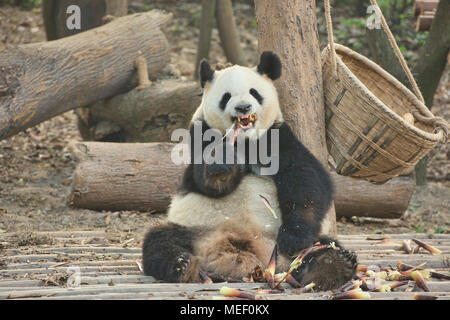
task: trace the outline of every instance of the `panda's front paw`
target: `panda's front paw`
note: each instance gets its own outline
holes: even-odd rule
[[[294,230],[289,229],[282,226],[279,230],[278,235],[277,241],[278,247],[279,252],[284,254],[290,256],[296,255],[299,251],[312,245],[313,241],[312,237],[306,234],[300,234]]]
[[[201,191],[206,195],[210,197],[221,197],[229,194],[236,189],[244,175],[243,169],[241,165],[227,164],[212,164],[203,166],[203,171],[201,175],[197,174],[194,178]]]
[[[206,175],[209,176],[213,176],[215,177],[220,176],[224,176],[232,174],[234,169],[234,165],[226,164],[211,164],[206,166]]]
[[[356,254],[350,251],[340,248],[330,248],[332,247],[308,254],[304,259],[302,265],[296,270],[292,274],[301,285],[304,286],[314,282],[317,289],[323,291],[337,289],[352,279],[356,275],[357,259]]]

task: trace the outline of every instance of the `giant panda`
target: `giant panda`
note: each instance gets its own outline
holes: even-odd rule
[[[303,263],[293,274],[300,284],[305,285],[314,282],[320,290],[334,289],[348,281],[355,275],[357,262],[355,254],[344,249],[336,240],[319,236],[321,223],[333,199],[333,186],[329,175],[323,166],[295,136],[283,118],[276,89],[273,82],[281,76],[282,66],[279,56],[269,51],[262,53],[258,66],[251,68],[235,65],[215,72],[205,59],[200,66],[200,78],[203,94],[201,103],[193,116],[190,126],[191,164],[186,168],[181,185],[169,208],[167,224],[150,229],[143,240],[143,268],[145,274],[166,282],[200,282],[205,273],[213,279],[241,279],[251,273],[256,266],[266,267],[276,244],[278,248],[277,272],[287,271],[289,264],[299,251],[319,241],[323,244],[335,242],[336,246],[307,255]],[[209,143],[194,135],[197,131],[203,134],[209,129],[218,130],[222,137],[217,145],[225,151],[227,145],[236,148],[238,137],[244,137],[244,155],[248,156],[250,142],[256,142],[258,147],[263,139],[278,162],[278,171],[271,175],[262,175],[261,170],[267,166],[257,155],[257,161],[235,161],[231,164],[224,160],[211,163],[202,160],[195,162],[195,156],[204,151]],[[278,138],[276,149],[271,142],[276,129]],[[195,139],[200,139],[201,150],[194,150]],[[268,203],[278,215],[271,214],[267,207]],[[224,139],[228,135],[234,138]]]

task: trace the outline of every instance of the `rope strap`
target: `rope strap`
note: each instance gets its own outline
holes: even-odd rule
[[[423,123],[434,127],[436,133],[440,132],[441,130],[443,134],[442,141],[444,143],[448,142],[449,128],[447,121],[444,118],[440,117],[432,116],[434,117],[427,117],[423,115],[418,111],[417,110],[412,112],[413,116],[419,121]]]
[[[327,28],[328,42],[332,53],[331,56],[332,68],[334,75],[336,79],[338,78],[337,74],[337,70],[336,53],[334,45],[334,40],[332,22],[331,13],[331,9],[329,0],[325,0],[324,3],[326,22]]]

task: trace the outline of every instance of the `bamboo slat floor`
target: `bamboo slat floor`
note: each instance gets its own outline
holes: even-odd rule
[[[58,232],[38,233],[34,235],[48,236],[53,240],[51,245],[23,246],[11,245],[11,240],[16,235],[11,233],[0,234],[0,299],[211,299],[215,296],[220,296],[219,289],[224,285],[258,294],[260,289],[268,289],[267,284],[261,283],[170,284],[156,282],[154,278],[143,275],[140,269],[141,248],[112,245],[106,240],[106,234],[101,231],[75,231],[71,232]],[[429,268],[446,275],[450,275],[450,235],[402,234],[390,235],[342,235],[338,238],[345,247],[357,252],[359,264],[376,265],[380,267],[395,267],[399,261],[412,265],[417,265],[426,262],[425,268]],[[407,286],[399,287],[397,292],[370,292],[371,299],[413,299],[415,294],[428,295],[450,300],[450,281],[431,278],[426,280],[431,292],[423,292],[411,280]],[[329,299],[331,292],[319,292],[299,293],[298,289],[293,289],[286,284],[284,292],[273,294],[260,294],[261,299]],[[443,252],[439,255],[433,255],[422,249],[417,254],[407,254],[399,248],[404,240],[416,238],[436,247]],[[383,237],[388,238],[385,242],[381,241]]]

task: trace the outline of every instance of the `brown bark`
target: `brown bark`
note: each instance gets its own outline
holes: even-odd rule
[[[174,194],[180,182],[185,167],[175,165],[171,160],[171,151],[174,145],[170,143],[125,143],[75,142],[70,144],[70,149],[79,162],[75,172],[70,200],[71,206],[99,210],[135,210],[148,211],[152,210],[165,211],[170,203],[170,196]],[[339,216],[368,216],[388,218],[400,217],[407,208],[414,189],[414,182],[406,178],[395,178],[381,186],[374,185],[368,182],[345,177],[332,173],[337,192],[335,197],[336,209]]]
[[[151,73],[160,70],[168,61],[169,46],[166,38],[160,29],[171,17],[158,11],[118,18],[104,26],[62,39],[48,42],[22,45],[0,52],[0,140],[6,138],[52,117],[80,106],[85,106],[129,89],[130,80],[135,73],[135,60],[140,54],[146,58]]]
[[[282,61],[283,67],[281,79],[277,80],[276,84],[284,117],[296,135],[317,158],[326,166],[328,157],[325,139],[324,106],[322,82],[321,59],[315,9],[315,1],[302,0],[286,1],[288,0],[273,1],[255,0],[259,37],[259,51],[270,50],[278,54]],[[322,225],[322,233],[336,236],[335,209],[332,205]]]
[[[176,80],[171,79],[154,82],[149,86],[141,90],[137,88],[126,93],[96,103],[87,108],[78,109],[78,125],[83,139],[88,140],[119,142],[158,142],[169,141],[173,130],[180,128],[187,128],[192,115],[201,102],[201,88],[197,82]]]
[[[240,44],[239,35],[234,18],[232,4],[231,0],[216,0],[216,15],[217,27],[219,31],[219,35],[221,40],[221,44],[227,58],[232,64],[245,65]]]

